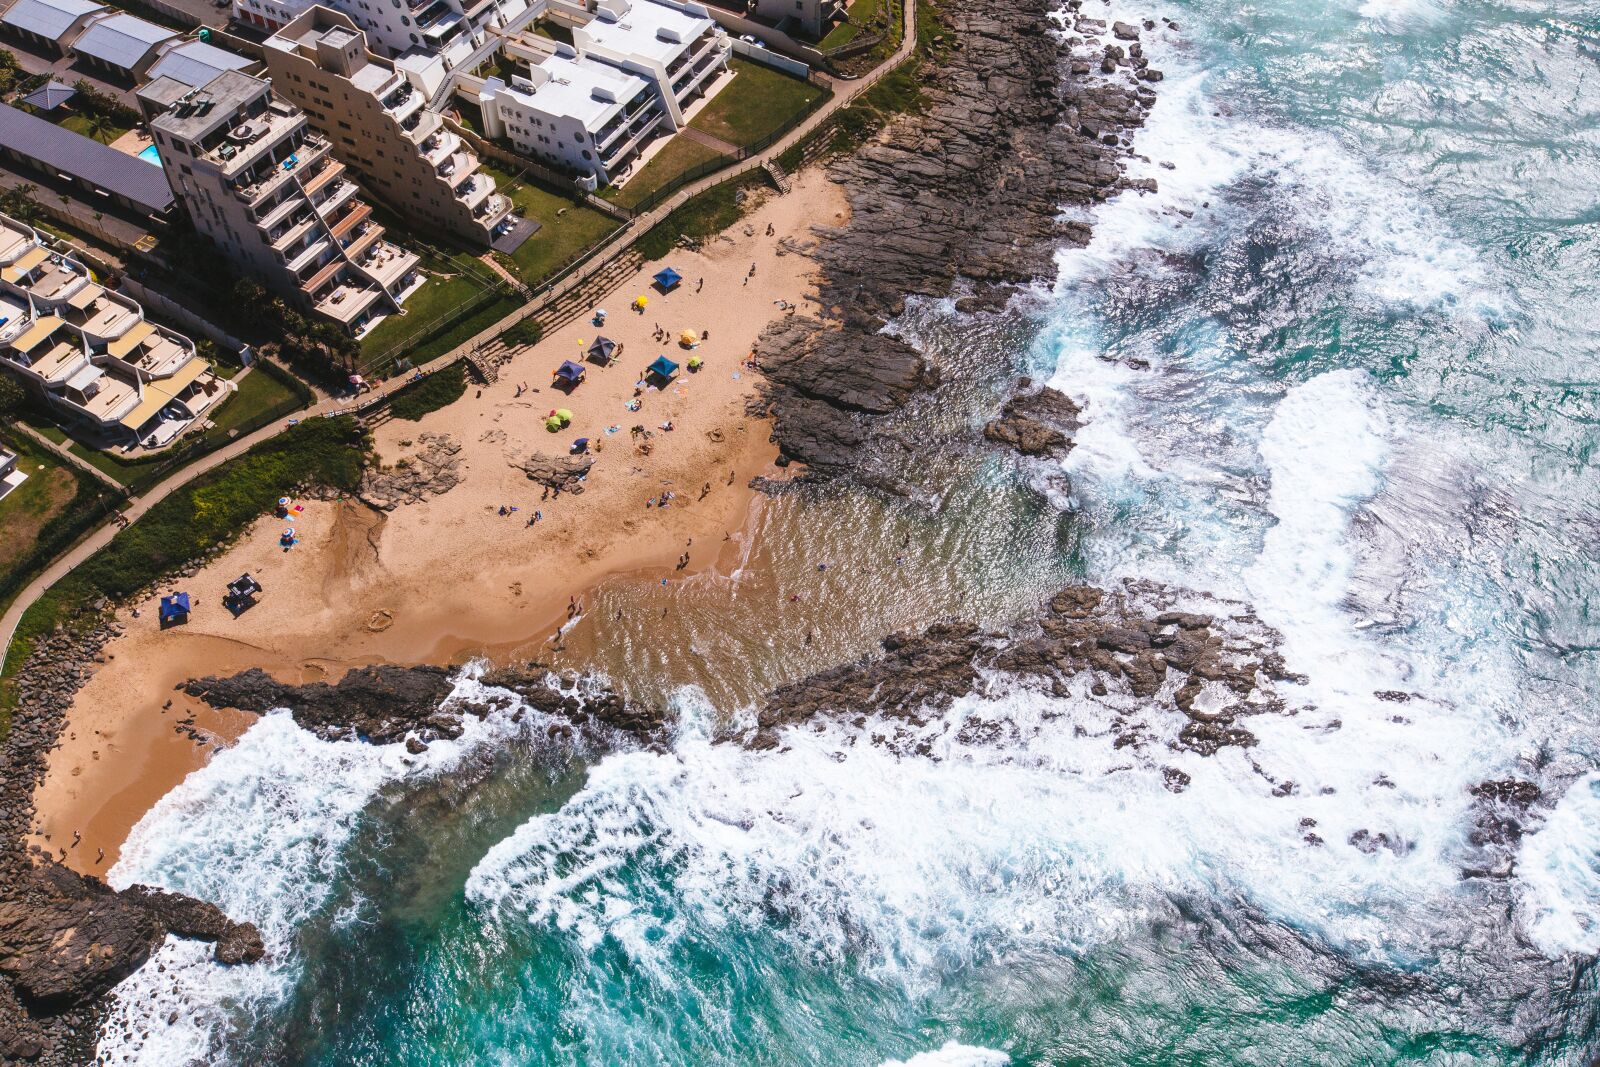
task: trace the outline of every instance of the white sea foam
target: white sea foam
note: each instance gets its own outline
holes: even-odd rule
[[[953,1040],[948,1042],[938,1050],[917,1054],[904,1061],[897,1060],[885,1061],[880,1067],[1005,1067],[1012,1062],[1010,1056],[996,1050],[961,1044]]]
[[[299,970],[293,935],[300,925],[326,907],[347,846],[369,804],[384,786],[405,777],[431,774],[455,764],[472,747],[512,729],[507,708],[483,721],[467,716],[464,735],[457,741],[437,740],[420,756],[409,755],[402,744],[377,746],[355,741],[324,741],[297,726],[285,711],[269,714],[158,802],[135,826],[109,879],[117,887],[141,882],[181,891],[218,904],[232,919],[257,923],[269,955],[261,965],[229,968],[212,963],[209,945],[169,938],[148,964],[118,987],[99,1051],[103,1064],[159,1067],[218,1062],[220,1046],[232,1026],[282,1002]],[[456,692],[468,697],[482,688],[471,669],[458,681]]]
[[[1448,18],[1448,9],[1437,0],[1363,0],[1359,8],[1359,14],[1370,21],[1375,28],[1390,34],[1403,34],[1436,27]]]
[[[1591,772],[1572,784],[1539,830],[1524,839],[1519,870],[1524,910],[1523,925],[1543,951],[1551,955],[1574,953],[1590,955],[1600,951],[1600,772]]]

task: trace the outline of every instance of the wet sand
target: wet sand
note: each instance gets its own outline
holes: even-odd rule
[[[701,573],[731,573],[742,555],[739,536],[755,501],[747,484],[756,474],[779,475],[768,424],[745,413],[759,376],[742,365],[763,327],[789,303],[814,312],[811,259],[782,249],[783,240],[810,242],[810,226],[842,223],[846,204],[836,187],[812,170],[784,197],[773,196],[698,253],[676,252],[662,263],[651,263],[603,301],[610,318],[599,332],[586,318],[558,330],[502,367],[498,381],[417,422],[390,420],[373,431],[378,456],[391,466],[418,452],[423,433],[446,434],[460,445],[462,482],[441,495],[381,513],[354,501],[303,501],[291,520],[300,542],[287,552],[278,545],[285,520],[266,516],[196,574],[173,583],[199,599],[189,624],[163,631],[156,624],[156,594],[118,615],[126,632],[105,647],[106,661],[78,695],[46,778],[37,791],[39,842],[79,870],[105,873],[130,829],[159,798],[255,721],[254,715],[208,709],[174,689],[188,678],[258,666],[289,682],[338,677],[350,666],[368,663],[457,663],[476,657],[504,661],[557,655],[570,604],[612,577],[647,575],[673,584]],[[583,492],[546,500],[517,464],[531,452],[559,457],[580,436],[599,446]],[[607,368],[587,365],[587,380],[569,395],[551,387],[552,370],[600,333],[623,344],[622,355]],[[698,374],[683,370],[668,389],[645,391],[639,413],[625,409],[645,366],[660,353],[684,365],[692,354],[706,361]],[[221,606],[225,584],[248,570],[265,588],[257,605],[235,619]],[[666,297],[649,287],[649,278],[668,263],[686,280]],[[543,420],[553,407],[571,410],[573,423],[559,433],[547,433]],[[692,352],[676,343],[685,328],[710,335]],[[675,495],[667,508],[645,506],[668,490]],[[643,315],[629,309],[634,297],[649,295]],[[647,442],[629,433],[635,424],[652,432]],[[657,324],[669,334],[661,343],[651,337]]]

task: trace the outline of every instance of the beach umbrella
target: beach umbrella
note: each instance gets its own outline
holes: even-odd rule
[[[552,415],[545,420],[545,426],[548,431],[554,433],[559,431],[562,427],[562,421],[558,416]]]
[[[654,275],[653,279],[657,286],[664,292],[670,291],[682,282],[682,277],[674,268],[667,267]]]
[[[570,423],[573,417],[571,410],[564,409],[558,409],[555,413],[555,417],[560,420],[562,425]]]
[[[697,370],[702,365],[702,361],[700,357],[696,356],[691,358],[687,361],[687,365],[690,370]]]
[[[699,336],[695,331],[686,329],[680,333],[680,343],[686,346],[695,346],[699,341]]]
[[[643,308],[647,307],[649,301],[647,296],[641,295],[634,301],[635,308]]]
[[[587,450],[589,441],[588,438],[579,438],[574,441],[572,445],[572,451],[577,452],[582,452]]]

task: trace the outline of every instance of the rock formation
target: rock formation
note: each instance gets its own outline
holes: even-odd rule
[[[1079,427],[1080,407],[1067,396],[1048,386],[1030,392],[1032,383],[1024,378],[1018,385],[1019,392],[1006,403],[999,416],[984,427],[984,436],[991,441],[1009,448],[1024,456],[1039,458],[1062,458],[1074,447],[1071,436]]]
[[[403,504],[410,504],[447,492],[459,484],[463,477],[459,455],[462,445],[448,434],[425,432],[418,437],[422,446],[413,455],[404,457],[392,466],[382,467],[370,466],[365,472],[359,494],[362,501],[377,510],[391,511]]]
[[[1062,244],[1086,244],[1091,233],[1086,223],[1061,220],[1062,206],[1094,204],[1122,188],[1121,164],[1130,130],[1140,125],[1155,94],[1140,82],[1148,66],[1142,58],[1109,60],[1114,78],[1099,77],[1075,65],[1072,41],[1060,46],[1049,0],[996,4],[975,0],[947,0],[938,10],[954,41],[918,67],[924,109],[898,116],[870,143],[830,164],[829,175],[845,188],[852,215],[846,226],[819,230],[820,298],[830,323],[791,319],[768,329],[756,351],[767,377],[765,399],[783,456],[806,464],[811,480],[848,476],[892,490],[897,489],[896,460],[903,461],[916,445],[885,427],[883,419],[939,380],[917,351],[880,331],[911,295],[948,296],[958,276],[975,284],[981,293],[961,301],[964,307],[998,307],[1011,287],[1054,272],[1054,255]]]

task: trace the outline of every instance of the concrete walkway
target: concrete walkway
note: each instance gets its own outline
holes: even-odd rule
[[[849,90],[837,93],[789,134],[736,169],[719,171],[689,186],[645,216],[637,217],[583,267],[540,294],[541,307],[582,286],[631,246],[633,242],[691,198],[726,181],[762,166],[811,134],[836,113],[909,58],[917,43],[915,3],[904,3],[904,36],[898,51],[870,75],[850,84]],[[0,620],[0,672],[22,615],[54,584],[109,543],[120,528],[113,522],[103,525],[55,561],[16,595]],[[284,431],[290,420],[285,418],[238,439],[201,458],[129,502],[121,514],[133,522],[173,492],[194,479]],[[479,345],[485,344],[525,316],[520,308],[462,344],[418,369],[417,373],[426,375],[454,363]],[[299,413],[297,420],[356,412],[409,382],[408,377],[369,397],[326,399]]]

